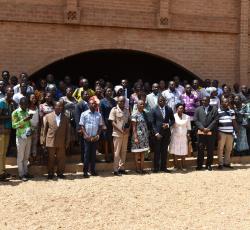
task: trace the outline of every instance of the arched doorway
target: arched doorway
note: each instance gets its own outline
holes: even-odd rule
[[[93,83],[95,79],[103,78],[107,81],[111,81],[115,84],[119,83],[122,78],[127,78],[131,84],[140,78],[151,83],[161,80],[170,81],[176,74],[183,80],[190,81],[194,79],[199,79],[197,76],[188,70],[174,62],[156,55],[140,51],[121,49],[105,49],[103,50],[98,50],[90,51],[78,54],[61,59],[43,68],[32,74],[31,78],[35,80],[44,77],[49,73],[51,73],[55,76],[57,80],[63,79],[63,77],[67,75],[71,76],[73,81],[77,83],[80,76],[83,76],[89,79],[90,83]]]

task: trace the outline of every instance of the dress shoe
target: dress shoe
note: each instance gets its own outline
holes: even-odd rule
[[[113,172],[114,176],[121,176],[123,175],[119,172],[114,172],[114,174]]]
[[[9,181],[9,178],[8,180],[6,176],[4,172],[1,176],[0,174],[0,180],[1,182],[5,182]]]
[[[203,170],[203,167],[196,167],[196,171],[200,171]]]
[[[6,172],[4,172],[4,174],[6,178],[10,178],[11,176],[12,175]]]
[[[89,178],[90,176],[89,177],[88,173],[84,173],[83,176],[85,178]]]
[[[224,164],[223,166],[226,168],[233,169],[234,167],[229,164]]]
[[[54,177],[54,175],[49,174],[47,178],[48,180],[52,180]]]
[[[98,176],[98,173],[96,172],[91,172],[91,176]]]
[[[164,169],[160,171],[163,171],[161,172],[167,173],[171,173],[171,170],[165,169]]]
[[[119,173],[125,175],[127,175],[127,172],[124,170],[118,170]]]
[[[223,165],[219,165],[218,168],[219,170],[223,170]]]
[[[34,176],[28,173],[24,176],[29,179],[35,178],[34,177]]]
[[[212,169],[213,171],[212,166],[206,166],[206,168],[208,171],[212,171]]]
[[[20,180],[24,182],[27,182],[28,180],[28,178],[24,176],[19,177]]]
[[[66,177],[66,176],[62,174],[58,174],[57,177],[61,179],[65,179]]]

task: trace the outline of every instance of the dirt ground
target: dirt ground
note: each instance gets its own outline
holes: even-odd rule
[[[27,182],[13,181],[0,184],[0,230],[11,229],[75,229],[163,229],[220,229],[250,229],[250,168],[244,167],[228,171],[203,171],[199,172],[193,171],[183,174],[179,172],[168,174],[161,173],[157,174],[137,175],[132,173],[119,177],[114,177],[110,174],[104,173],[95,178],[83,179],[81,175],[68,175],[66,180],[49,181],[41,177]]]

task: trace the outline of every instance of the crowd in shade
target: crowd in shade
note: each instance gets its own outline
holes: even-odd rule
[[[0,82],[0,181],[8,181],[11,176],[6,170],[6,153],[10,143],[15,143],[17,154],[18,175],[21,181],[26,181],[33,177],[29,172],[29,165],[47,162],[48,179],[58,178],[65,179],[65,169],[66,155],[74,152],[74,147],[78,145],[81,151],[81,159],[83,163],[83,177],[97,176],[96,165],[96,157],[98,153],[104,154],[106,162],[113,162],[113,176],[120,176],[127,174],[126,159],[128,150],[134,154],[135,169],[137,174],[145,174],[144,161],[153,160],[152,173],[163,172],[168,173],[179,170],[186,171],[186,156],[197,156],[197,165],[196,170],[212,170],[216,167],[220,170],[227,168],[232,168],[231,161],[232,154],[236,156],[250,155],[250,93],[247,86],[235,84],[231,86],[226,84],[220,85],[218,81],[207,79],[203,82],[195,79],[191,82],[181,81],[179,77],[175,76],[168,82],[163,80],[151,84],[140,79],[132,83],[123,78],[118,86],[101,79],[96,80],[91,88],[88,79],[79,76],[79,85],[74,85],[70,76],[65,76],[63,80],[57,83],[53,75],[49,74],[36,83],[32,82],[26,73],[21,73],[19,77],[13,76],[7,71],[3,71]],[[171,154],[174,160],[174,168],[167,168],[167,163]],[[214,166],[214,153],[218,154],[218,165]],[[204,160],[206,154],[208,160]]]

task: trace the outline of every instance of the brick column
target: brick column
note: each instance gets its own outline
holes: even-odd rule
[[[80,24],[80,10],[78,0],[66,0],[66,5],[64,13],[64,22],[68,24]]]
[[[159,0],[159,8],[157,16],[157,24],[158,28],[163,28],[161,29],[168,28],[170,27],[169,13],[170,1],[171,0]]]
[[[239,65],[240,79],[240,83],[243,84],[249,84],[250,82],[248,78],[248,65],[249,67],[248,58],[248,37],[249,17],[249,0],[241,0],[240,20],[240,25],[239,52]]]

